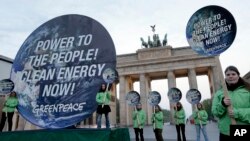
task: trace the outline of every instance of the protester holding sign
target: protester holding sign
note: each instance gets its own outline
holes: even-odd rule
[[[97,112],[97,128],[101,128],[101,124],[102,114],[105,114],[106,124],[106,128],[110,128],[110,126],[109,115],[108,115],[111,110],[109,104],[111,99],[111,95],[110,92],[106,91],[106,85],[104,84],[102,84],[100,89],[96,96],[96,102],[98,103]]]
[[[206,111],[205,109],[204,111],[203,105],[200,103],[197,104],[197,110],[193,113],[192,117],[193,116],[196,129],[196,141],[200,141],[200,131],[202,131],[205,141],[209,141],[206,129],[207,119],[208,121],[208,115]]]
[[[193,105],[196,105],[196,107],[192,115],[192,117],[193,117],[196,130],[196,141],[200,141],[200,129],[204,135],[205,141],[208,141],[208,135],[207,137],[206,127],[208,116],[207,112],[203,109],[203,105],[200,102],[201,98],[201,94],[198,89],[191,88],[187,93],[186,96],[187,101]]]
[[[12,125],[12,120],[16,106],[18,105],[18,100],[16,96],[16,94],[13,90],[10,94],[10,95],[7,99],[4,104],[4,107],[2,111],[2,116],[0,126],[0,131],[1,133],[3,129],[5,124],[6,118],[8,119],[8,131],[11,131]]]
[[[236,124],[243,125],[250,125],[250,83],[246,82],[244,79],[240,77],[240,74],[238,70],[235,66],[228,66],[225,71],[225,80],[229,95],[228,99],[224,97],[223,92],[224,92],[222,88],[218,90],[214,96],[212,104],[212,112],[215,116],[219,118],[218,126],[220,131],[220,141],[225,141],[230,139],[230,125],[231,123],[230,118],[234,118],[236,120]],[[227,111],[227,107],[231,105],[232,106],[231,110]]]
[[[140,103],[136,105],[136,109],[134,110],[132,115],[133,123],[134,130],[136,139],[136,141],[139,141],[139,137],[140,135],[140,140],[143,141],[144,141],[143,130],[146,119],[146,115],[144,110],[142,110],[142,106]]]
[[[186,141],[185,132],[185,119],[186,117],[185,112],[181,103],[182,102],[177,102],[176,105],[177,106],[173,109],[175,110],[174,113],[174,117],[176,126],[177,134],[177,141]],[[182,138],[181,140],[181,136],[182,134]]]
[[[155,108],[155,114],[154,112],[151,118],[152,123],[155,125],[154,131],[156,139],[156,141],[165,141],[163,140],[162,131],[164,122],[164,118],[163,113],[159,105],[157,105],[153,108]]]

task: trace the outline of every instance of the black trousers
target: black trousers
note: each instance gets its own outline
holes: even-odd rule
[[[7,112],[7,118],[6,116],[6,112],[2,112],[2,116],[0,126],[0,131],[1,133],[3,129],[6,121],[6,117],[8,120],[8,131],[11,131],[12,125],[12,120],[14,113],[15,112]]]
[[[139,128],[134,128],[135,135],[136,139],[136,141],[141,141],[139,139],[139,135],[141,140],[142,141],[144,141],[143,131],[142,127],[141,129]]]
[[[180,125],[176,125],[177,135],[177,141],[186,141],[185,132],[185,124],[178,124]],[[181,140],[181,136],[182,134],[182,138]]]
[[[160,129],[156,128],[155,130],[154,128],[155,138],[156,136],[156,141],[164,141],[163,138],[162,133],[162,129]]]
[[[230,136],[222,134],[221,132],[219,136],[219,141],[226,141],[230,140]]]

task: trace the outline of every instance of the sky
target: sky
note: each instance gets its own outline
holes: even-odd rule
[[[250,30],[249,26],[250,20],[250,1],[246,0],[237,1],[233,0],[205,0],[201,1],[193,0],[104,0],[35,0],[0,0],[0,45],[1,43],[0,54],[10,58],[14,59],[19,49],[28,36],[37,28],[44,23],[56,17],[69,14],[78,14],[90,17],[103,25],[107,30],[111,36],[115,45],[117,55],[132,53],[134,53],[139,49],[141,49],[141,37],[145,39],[153,34],[150,27],[152,25],[156,25],[155,29],[156,29],[155,33],[159,34],[161,41],[165,34],[168,33],[168,44],[175,48],[186,46],[189,46],[186,37],[186,25],[191,16],[200,8],[210,5],[217,5],[226,8],[235,18],[237,26],[237,31],[235,39],[232,45],[224,52],[220,54],[221,65],[223,70],[229,65],[235,65],[243,76],[250,71],[249,55],[250,51],[249,42],[249,36]],[[165,108],[169,108],[169,104],[166,96],[167,92],[167,80],[160,80],[152,82],[152,89],[160,92],[162,96],[161,106]],[[202,76],[197,78],[198,80],[198,88],[202,94],[202,99],[210,98],[210,95],[207,78]],[[181,90],[184,95],[188,89],[188,80],[184,78],[185,79],[177,79],[177,85]],[[185,106],[188,115],[191,115],[191,106]],[[184,105],[188,104],[184,97],[181,101]],[[134,85],[137,87],[138,83]]]

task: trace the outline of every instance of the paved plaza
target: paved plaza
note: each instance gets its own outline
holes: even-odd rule
[[[164,125],[163,134],[164,141],[175,141],[177,140],[176,136],[177,137],[175,125]],[[218,141],[219,139],[219,131],[217,125],[217,123],[212,122],[207,125],[207,131],[209,138],[210,141]],[[186,124],[186,137],[187,141],[195,141],[196,137],[196,135],[195,126],[191,124]],[[152,127],[153,126],[147,126],[145,127],[144,128],[144,135],[145,141],[155,141],[155,138],[154,133]],[[129,129],[131,141],[135,141],[135,137],[133,128],[131,126]],[[202,132],[201,135],[201,141],[204,141],[204,138]]]

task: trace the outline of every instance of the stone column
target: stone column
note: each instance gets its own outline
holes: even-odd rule
[[[120,117],[119,115],[120,121],[120,125],[127,125],[127,119],[128,117],[127,112],[128,114],[127,109],[127,105],[125,97],[126,99],[126,87],[125,76],[119,76],[120,87],[119,88],[120,93],[119,97],[120,109],[119,107],[120,111]]]
[[[133,125],[132,112],[134,111],[134,107],[129,105],[128,106],[126,102],[127,108],[127,125]],[[134,90],[134,85],[133,87],[134,82],[131,77],[126,77],[126,82],[125,80],[126,84],[126,89],[125,96],[126,96],[128,92]]]
[[[151,80],[148,76],[147,78],[147,82],[146,80],[147,88],[146,98],[147,104],[147,113],[148,111],[147,120],[147,124],[151,124],[151,116],[153,112],[153,108],[148,102],[148,97],[149,93],[151,90]]]
[[[213,83],[214,89],[214,93],[212,93],[212,98],[213,96],[213,94],[219,89],[221,85],[220,80],[220,78],[217,72],[219,72],[218,67],[214,66],[211,68],[212,70],[211,69],[212,73]]]
[[[215,72],[213,71],[216,71],[216,67],[212,66],[214,67],[211,67],[208,71],[208,77],[210,90],[211,98],[212,100],[214,93],[215,95],[216,90],[215,92],[216,87],[215,89],[216,85],[215,87],[216,76],[215,78],[216,75],[214,74]]]
[[[119,107],[120,111],[120,124],[123,125],[132,125],[132,111],[134,107],[132,107],[128,105],[127,104],[126,99],[126,95],[129,91],[133,90],[133,82],[131,78],[125,76],[121,76],[119,77],[120,87],[120,109]]]
[[[218,76],[215,76],[219,79],[216,79],[215,84],[216,82],[215,87],[216,88],[215,91],[216,91],[221,87],[223,86],[223,90],[225,86],[226,90],[227,89],[225,85],[227,84],[225,84],[224,71],[222,69],[221,64],[219,58],[219,56],[215,56],[216,67],[215,71],[216,69],[216,75]]]
[[[140,93],[142,108],[143,109],[145,110],[147,118],[147,120],[146,124],[150,124],[151,123],[151,119],[150,118],[152,114],[152,108],[148,103],[148,99],[147,101],[149,92],[151,90],[150,79],[144,74],[140,74]]]
[[[168,79],[168,89],[175,87],[176,87],[176,80],[175,75],[173,71],[168,71],[167,77]],[[173,108],[175,104],[170,102],[169,100],[170,107],[170,111],[171,115],[170,118],[171,116],[170,123],[170,124],[174,124],[174,116],[173,118],[174,114],[173,116],[174,111]]]
[[[117,123],[117,118],[116,120],[117,116],[117,109],[116,111],[117,103],[117,90],[116,86],[118,86],[114,83],[112,84],[111,95],[112,95],[111,100],[110,106],[111,108],[110,118],[111,124],[116,125]]]
[[[198,89],[197,81],[196,77],[196,73],[194,68],[190,68],[189,70],[188,68],[188,75],[189,85],[190,89]],[[192,105],[192,113],[195,109],[195,105]]]

